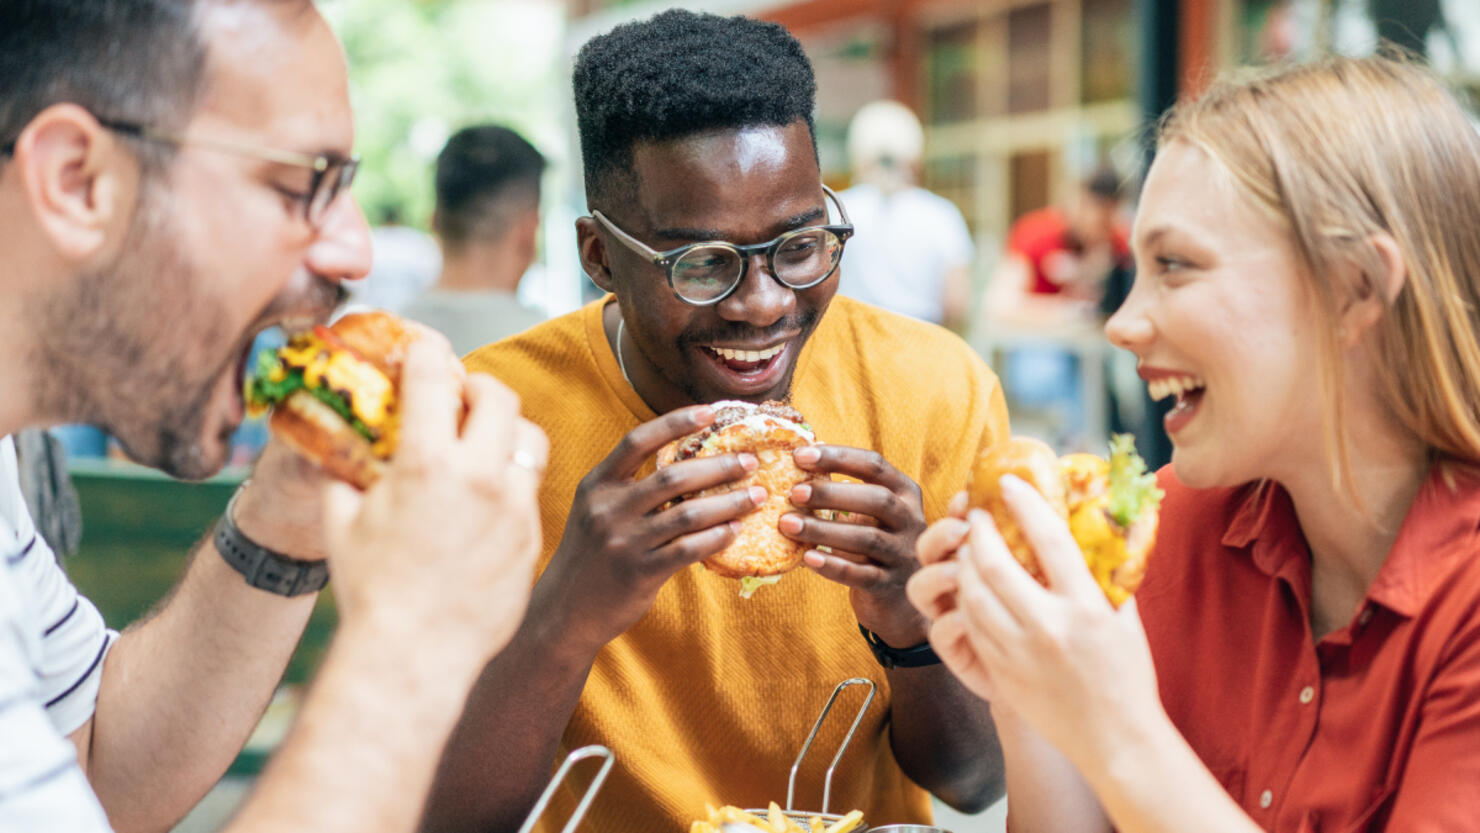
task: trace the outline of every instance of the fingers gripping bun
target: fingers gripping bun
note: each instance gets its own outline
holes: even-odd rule
[[[1045,580],[1032,549],[1002,497],[1000,479],[1007,474],[1015,475],[1036,488],[1062,517],[1068,518],[1067,491],[1057,455],[1047,444],[1035,439],[1024,437],[1012,437],[999,443],[980,456],[974,465],[969,494],[970,504],[989,513],[1014,557],[1041,583]]]
[[[999,481],[1004,474],[1015,474],[1032,484],[1066,520],[1093,576],[1109,600],[1117,607],[1132,596],[1141,583],[1158,528],[1160,494],[1127,438],[1118,438],[1112,445],[1112,463],[1092,454],[1072,454],[1058,460],[1044,443],[1025,438],[1013,438],[984,453],[976,462],[970,494],[971,504],[989,511],[1016,559],[1041,583],[1046,583],[1033,552],[1002,499]],[[1116,520],[1116,512],[1124,513],[1133,506],[1135,516],[1125,525]]]
[[[703,562],[704,567],[724,577],[735,578],[778,576],[800,565],[807,546],[781,535],[777,524],[784,513],[798,511],[788,500],[793,486],[822,478],[797,468],[791,452],[814,442],[813,435],[793,408],[772,401],[758,406],[742,402],[715,402],[716,421],[711,427],[665,446],[658,454],[657,465],[660,469],[683,460],[746,452],[756,455],[760,466],[746,479],[688,497],[700,497],[758,485],[767,490],[767,502],[740,519],[741,530],[734,541],[724,550]]]

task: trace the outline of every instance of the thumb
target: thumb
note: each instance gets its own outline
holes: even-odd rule
[[[364,499],[362,493],[348,484],[338,481],[332,481],[326,484],[323,495],[324,512],[325,540],[330,553],[342,552],[348,537],[350,528],[360,511]]]

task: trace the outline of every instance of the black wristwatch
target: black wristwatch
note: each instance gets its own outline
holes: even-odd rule
[[[327,562],[295,559],[262,547],[245,536],[234,522],[233,511],[240,489],[232,497],[214,532],[214,543],[222,558],[242,575],[250,586],[283,596],[290,597],[319,592],[327,583],[329,574]]]
[[[883,641],[877,635],[860,624],[859,629],[880,665],[886,669],[923,667],[938,664],[942,662],[933,650],[928,641],[914,646],[902,649],[893,648]]]

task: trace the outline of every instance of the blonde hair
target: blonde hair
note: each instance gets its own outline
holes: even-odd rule
[[[1187,142],[1220,162],[1256,204],[1290,232],[1322,335],[1320,386],[1325,417],[1324,445],[1339,488],[1355,497],[1346,426],[1338,405],[1342,396],[1341,336],[1337,323],[1345,302],[1369,295],[1386,300],[1388,267],[1373,237],[1384,234],[1395,240],[1407,272],[1405,284],[1388,306],[1369,343],[1381,398],[1394,418],[1434,455],[1480,462],[1480,136],[1453,95],[1429,71],[1405,59],[1381,56],[1357,59],[1339,57],[1217,84],[1203,95],[1172,110],[1161,126],[1159,142]]]

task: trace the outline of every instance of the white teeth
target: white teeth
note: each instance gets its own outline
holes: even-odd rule
[[[1171,396],[1181,396],[1190,391],[1199,390],[1206,387],[1205,381],[1193,376],[1185,376],[1181,377],[1168,377],[1151,380],[1147,382],[1148,392],[1152,399],[1158,401]]]
[[[728,348],[716,347],[708,348],[723,358],[734,361],[755,362],[765,361],[779,354],[785,347],[785,343],[760,351],[733,350]]]
[[[312,316],[292,316],[275,323],[289,334],[305,331],[312,328],[317,322]]]

